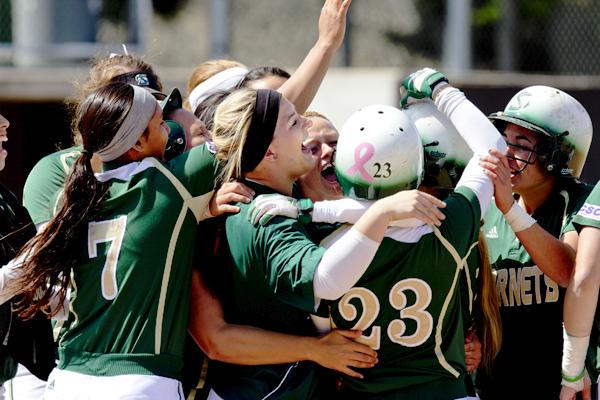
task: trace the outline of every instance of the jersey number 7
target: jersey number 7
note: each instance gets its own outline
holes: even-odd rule
[[[111,300],[116,297],[118,290],[116,274],[117,263],[126,227],[127,217],[123,216],[115,219],[103,221],[97,221],[89,222],[88,229],[88,254],[90,258],[94,258],[98,256],[97,251],[97,245],[100,243],[110,242],[106,255],[106,259],[101,276],[101,287],[103,297],[107,300]]]

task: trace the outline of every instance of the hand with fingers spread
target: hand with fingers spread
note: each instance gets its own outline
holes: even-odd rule
[[[386,207],[390,216],[390,220],[394,221],[415,218],[422,221],[427,224],[431,225],[440,226],[445,216],[439,209],[447,206],[444,202],[429,194],[418,190],[405,190],[379,200],[375,204]]]
[[[434,93],[448,83],[447,78],[440,72],[431,68],[425,68],[412,73],[402,80],[402,89],[403,95],[401,101],[401,106],[405,106],[421,99],[428,98],[433,100]]]
[[[218,216],[227,213],[236,213],[240,211],[239,207],[229,204],[239,202],[246,203],[250,203],[255,195],[254,191],[242,183],[238,182],[229,182],[223,184],[214,194],[210,202],[210,212],[212,216]]]
[[[317,345],[313,353],[311,353],[309,358],[324,367],[338,371],[352,377],[362,379],[363,375],[351,368],[372,368],[377,362],[377,353],[369,347],[363,344],[358,343],[354,341],[362,335],[362,331],[342,330],[333,330],[326,335],[318,339]]]
[[[339,48],[344,39],[346,27],[346,20],[347,12],[351,2],[351,0],[326,0],[322,9],[321,12],[318,24],[319,34],[317,44],[328,48],[335,49]]]
[[[514,199],[512,194],[511,175],[511,170],[506,155],[495,149],[489,150],[489,155],[482,157],[479,164],[483,168],[484,172],[491,180],[494,186],[494,196],[497,207],[502,213],[506,214],[510,209],[514,203]]]
[[[470,329],[469,333],[465,339],[465,358],[467,370],[468,372],[472,372],[477,369],[480,363],[482,358],[481,343],[475,331]]]

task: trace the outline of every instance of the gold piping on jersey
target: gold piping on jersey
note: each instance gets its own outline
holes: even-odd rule
[[[441,332],[443,323],[443,319],[448,308],[449,303],[455,292],[460,272],[466,263],[472,249],[477,245],[477,241],[471,246],[463,260],[456,250],[446,238],[445,239],[437,227],[433,227],[434,233],[456,262],[456,270],[451,288],[448,292],[438,319],[438,323],[436,327],[435,342],[435,353],[441,366],[458,379],[460,373],[449,364],[445,358],[441,349],[442,341]]]

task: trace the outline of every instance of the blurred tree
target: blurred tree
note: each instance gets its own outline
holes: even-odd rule
[[[515,0],[517,3],[518,15],[515,26],[518,31],[517,36],[517,60],[520,60],[516,69],[526,71],[551,71],[552,65],[548,52],[545,31],[557,2],[570,0]],[[383,32],[384,38],[395,45],[406,47],[412,53],[431,58],[440,59],[442,48],[446,11],[447,0],[415,0],[415,5],[420,17],[420,27],[413,33],[408,35],[395,28],[388,29]],[[473,8],[472,20],[473,58],[475,68],[493,69],[495,65],[496,50],[494,45],[499,23],[503,17],[502,12],[501,2],[510,0],[472,0]]]
[[[10,29],[12,25],[11,8],[11,0],[0,0],[0,43],[8,43],[12,42],[12,33]]]
[[[114,22],[123,21],[127,19],[128,7],[128,2],[121,0],[103,0],[102,17]],[[188,0],[152,0],[152,3],[155,13],[164,18],[174,18],[180,10],[188,3]]]

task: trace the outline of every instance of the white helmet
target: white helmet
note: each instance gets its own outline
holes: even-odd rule
[[[413,122],[421,139],[424,148],[425,162],[425,171],[422,185],[450,189],[454,188],[461,176],[464,169],[472,157],[473,153],[450,120],[429,100],[414,102],[407,107],[406,111]]]
[[[363,108],[351,115],[342,128],[338,141],[335,160],[336,173],[343,190],[347,196],[365,199],[378,199],[402,190],[417,188],[421,181],[424,162],[423,150],[420,139],[413,124],[405,111],[390,106],[380,105],[372,105]]]
[[[593,132],[591,119],[584,107],[570,95],[558,89],[545,86],[532,86],[521,90],[511,99],[503,112],[494,113],[489,117],[502,133],[505,128],[506,124],[510,122],[542,135],[544,139],[539,142],[534,149],[546,170],[553,174],[566,177],[579,177],[583,168],[591,143]]]

